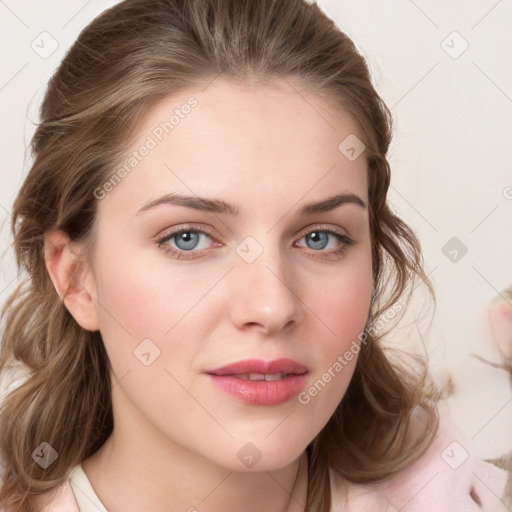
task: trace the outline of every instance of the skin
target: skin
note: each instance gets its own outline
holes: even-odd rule
[[[94,250],[87,258],[79,258],[80,246],[72,246],[62,232],[49,233],[46,242],[46,260],[50,275],[60,295],[68,287],[65,304],[82,328],[100,331],[112,365],[114,432],[101,449],[81,464],[94,489],[109,512],[154,511],[297,511],[305,509],[307,479],[305,449],[331,416],[343,396],[353,374],[356,356],[306,405],[294,398],[277,406],[247,405],[215,388],[203,372],[209,369],[248,358],[265,359],[290,358],[309,367],[307,390],[353,343],[364,328],[369,311],[372,286],[371,251],[368,210],[350,202],[327,212],[295,217],[301,206],[342,193],[354,193],[368,204],[365,154],[351,162],[337,148],[348,135],[358,133],[347,114],[333,112],[321,99],[302,91],[299,95],[286,81],[263,85],[236,84],[219,78],[203,91],[198,87],[166,99],[147,114],[131,150],[137,150],[156,126],[193,95],[199,103],[125,178],[99,202]],[[169,192],[219,199],[239,206],[238,216],[194,210],[183,206],[162,205],[136,215],[143,205]],[[203,235],[196,252],[178,256],[166,253],[156,240],[178,226],[211,229],[211,237]],[[355,241],[339,256],[333,252],[344,243],[331,234],[327,246],[320,249],[304,235],[308,232],[335,228]],[[161,354],[147,367],[133,353],[143,339],[151,339]],[[264,251],[250,264],[236,252],[237,246],[250,235]],[[246,467],[236,455],[249,442],[262,455],[253,467]],[[176,238],[165,243],[177,250]]]

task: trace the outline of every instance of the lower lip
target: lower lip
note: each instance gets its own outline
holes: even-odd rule
[[[306,385],[307,374],[295,375],[291,375],[283,379],[275,381],[255,381],[242,379],[231,376],[223,376],[208,374],[214,385],[226,393],[248,404],[269,406],[281,404],[297,396]]]

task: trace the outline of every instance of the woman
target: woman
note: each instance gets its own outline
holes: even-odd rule
[[[423,270],[420,245],[412,230],[389,209],[385,199],[391,176],[386,156],[391,137],[391,115],[370,82],[367,66],[349,39],[317,7],[298,0],[147,0],[126,0],[101,15],[82,32],[50,82],[33,142],[34,163],[14,203],[12,224],[17,261],[30,275],[6,303],[0,369],[3,374],[17,361],[29,369],[28,377],[3,401],[0,445],[6,469],[0,499],[5,510],[102,510],[267,510],[284,511],[373,510],[423,510],[426,502],[417,489],[432,480],[431,470],[452,472],[439,485],[449,487],[437,510],[457,504],[478,511],[483,505],[471,471],[455,471],[439,456],[453,438],[440,434],[432,389],[422,360],[387,355],[378,341],[404,310],[415,278],[433,290]],[[452,477],[463,483],[453,495]]]

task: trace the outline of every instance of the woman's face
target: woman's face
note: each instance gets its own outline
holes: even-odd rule
[[[158,449],[181,449],[237,471],[278,469],[295,460],[327,422],[344,395],[352,375],[359,350],[358,335],[363,331],[369,311],[372,283],[371,244],[369,227],[366,159],[349,118],[334,114],[320,99],[292,88],[285,81],[271,85],[239,85],[218,79],[204,90],[192,89],[167,99],[149,113],[116,177],[95,192],[99,199],[96,243],[91,260],[98,325],[112,365],[115,429]]]

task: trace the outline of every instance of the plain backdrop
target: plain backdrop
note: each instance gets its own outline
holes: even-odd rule
[[[459,428],[481,448],[484,456],[496,456],[511,449],[512,397],[506,374],[482,363],[473,354],[499,363],[499,355],[493,343],[487,319],[489,302],[512,283],[512,141],[512,74],[511,1],[481,0],[477,1],[347,0],[325,0],[317,2],[351,38],[367,59],[376,88],[392,110],[396,131],[389,156],[393,172],[389,199],[395,211],[416,230],[424,249],[426,269],[434,283],[438,305],[432,326],[426,332],[418,331],[429,348],[434,375],[442,383],[450,374],[456,387],[450,408]],[[12,202],[31,162],[27,149],[47,81],[79,31],[101,11],[117,2],[101,0],[17,0],[0,0],[0,155],[0,198],[2,269],[0,276],[0,302],[4,302],[18,280],[10,245],[9,221]],[[421,300],[415,310],[421,312]]]

